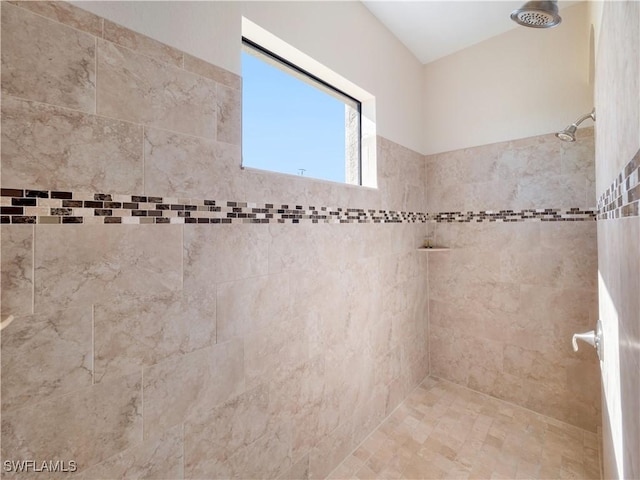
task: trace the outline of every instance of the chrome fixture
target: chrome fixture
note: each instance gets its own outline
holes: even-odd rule
[[[560,132],[556,133],[556,137],[563,141],[570,142],[575,142],[576,140],[575,134],[578,127],[585,119],[591,118],[595,122],[596,118],[595,111],[595,107],[589,114],[585,114],[573,123]]]
[[[539,1],[533,0],[527,2],[520,8],[511,13],[511,19],[520,25],[533,28],[550,28],[556,26],[561,23],[562,19],[559,15],[558,10],[557,0],[553,0]]]
[[[598,319],[595,332],[594,330],[586,332],[573,335],[572,340],[572,344],[574,352],[578,352],[578,345],[577,340],[579,340],[589,344],[595,348],[597,352],[598,357],[602,360],[602,325],[600,320]]]

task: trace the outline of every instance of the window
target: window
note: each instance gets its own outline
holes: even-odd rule
[[[243,37],[242,67],[243,81],[242,99],[243,131],[243,166],[339,182],[359,185],[363,184],[361,155],[362,149],[361,102],[290,62]]]

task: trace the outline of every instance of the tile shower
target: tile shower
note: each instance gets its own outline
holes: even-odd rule
[[[597,308],[593,152],[593,136],[567,147],[546,136],[426,157],[382,137],[377,137],[378,189],[367,189],[240,169],[240,77],[63,2],[2,2],[2,315],[15,318],[2,332],[2,459],[74,459],[83,478],[159,476],[166,478],[325,478],[431,373],[594,433],[599,417],[597,365],[591,352],[570,353],[568,335],[591,325]],[[416,251],[425,236],[453,250],[437,254]]]

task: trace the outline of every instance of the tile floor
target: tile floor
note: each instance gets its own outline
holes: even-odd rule
[[[332,472],[330,479],[548,479],[599,479],[600,475],[597,435],[519,407],[473,391],[446,381],[428,377],[394,412],[390,417]]]

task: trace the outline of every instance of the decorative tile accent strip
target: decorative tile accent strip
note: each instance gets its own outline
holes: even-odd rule
[[[428,221],[443,222],[513,222],[536,221],[580,221],[595,220],[596,210],[573,208],[566,210],[554,209],[482,211],[478,212],[443,212],[434,214],[366,209],[342,208],[322,206],[282,205],[196,199],[173,198],[142,195],[129,195],[36,190],[7,188],[1,190],[0,203],[0,224],[176,224],[193,223],[204,224],[269,223],[424,223]]]
[[[598,219],[602,220],[626,217],[639,216],[640,212],[640,149],[631,160],[618,175],[611,185],[601,196],[598,201]]]
[[[440,223],[445,222],[449,223],[454,222],[519,222],[535,220],[542,221],[584,221],[596,219],[596,209],[589,209],[571,208],[567,210],[555,209],[526,209],[517,211],[511,210],[488,211],[472,212],[443,212],[435,214],[429,214],[430,219]]]

